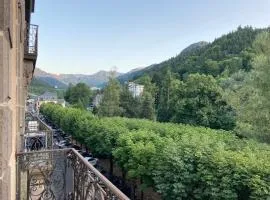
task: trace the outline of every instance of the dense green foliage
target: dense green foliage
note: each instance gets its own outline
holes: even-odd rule
[[[179,55],[161,63],[153,65],[142,70],[134,72],[133,80],[142,84],[146,84],[155,100],[155,108],[158,121],[167,122],[178,122],[182,123],[206,126],[212,128],[218,129],[233,130],[236,124],[236,114],[234,106],[229,105],[228,99],[223,98],[223,90],[220,83],[228,79],[234,74],[240,71],[249,72],[252,67],[252,59],[257,52],[252,45],[257,35],[266,29],[254,29],[251,27],[238,27],[237,31],[224,35],[210,43],[202,42],[194,44],[182,51]]]
[[[243,131],[243,127],[251,124],[240,120],[239,106],[232,104],[238,99],[231,95],[235,91],[235,87],[243,87],[246,83],[246,74],[252,73],[252,66],[257,64],[253,61],[259,53],[253,43],[257,35],[267,29],[254,29],[251,27],[240,27],[236,30],[215,40],[211,43],[201,42],[192,45],[185,49],[177,56],[159,64],[153,65],[140,71],[133,81],[144,86],[144,91],[142,96],[134,98],[128,90],[126,85],[121,86],[117,80],[111,79],[105,88],[102,101],[100,106],[97,110],[98,116],[121,116],[131,118],[145,118],[165,122],[183,123],[208,127],[218,129]],[[264,123],[259,117],[256,121]],[[244,111],[242,111],[242,115],[246,116]],[[244,76],[239,80],[239,76]],[[253,128],[256,133],[255,125]],[[246,109],[242,106],[242,110]]]
[[[269,80],[270,74],[270,32],[264,32],[259,35],[255,41],[253,47],[255,54],[252,64],[253,68],[250,73],[239,72],[233,76],[228,80],[223,82],[226,94],[228,100],[235,108],[237,112],[237,117],[238,121],[237,126],[237,131],[241,134],[245,136],[252,137],[261,140],[261,141],[270,143],[270,127],[269,123],[270,117],[270,84]]]
[[[76,107],[81,108],[85,108],[88,106],[89,106],[91,98],[92,98],[92,92],[88,86],[86,84],[82,83],[77,83],[79,84],[75,85],[76,86],[70,85],[65,94],[65,100]]]
[[[254,29],[251,27],[239,27],[236,31],[226,34],[210,43],[201,43],[192,45],[175,57],[137,72],[134,78],[136,82],[147,85],[151,92],[152,96],[155,100],[156,120],[163,122],[173,122],[204,126],[216,129],[235,130],[239,135],[260,139],[258,140],[269,142],[270,129],[269,126],[269,96],[268,92],[270,87],[268,79],[269,75],[269,39],[267,35],[270,29]]]
[[[157,83],[158,79],[162,79],[164,72],[166,72],[166,68],[169,68],[173,73],[177,73],[179,77],[183,78],[192,73],[200,73],[209,74],[215,77],[227,73],[232,74],[236,72],[241,69],[247,70],[251,70],[251,61],[253,53],[252,45],[255,39],[258,34],[266,29],[254,29],[251,27],[240,27],[235,31],[230,33],[222,36],[216,39],[212,42],[204,45],[201,45],[200,48],[194,48],[185,53],[185,50],[175,57],[161,63],[153,65],[140,71],[137,76],[132,78],[137,78],[144,74],[150,75],[151,77],[155,77],[154,81]]]
[[[217,80],[212,75],[197,74],[190,74],[185,80],[181,81],[174,74],[173,75],[169,69],[164,75],[159,87],[158,97],[156,102],[157,108],[157,120],[163,122],[169,122],[181,123],[204,126],[217,129],[232,130],[235,125],[235,111],[227,103],[222,96],[222,88],[218,84]]]
[[[96,108],[99,116],[104,116],[108,117],[119,116],[131,118],[142,118],[155,120],[155,110],[154,99],[152,95],[148,90],[147,86],[142,95],[134,97],[128,88],[128,84],[121,85],[116,78],[110,78],[108,83],[105,87],[103,92],[103,96],[100,105]]]
[[[154,99],[151,95],[150,92],[144,91],[142,97],[141,102],[142,100],[140,110],[140,118],[155,120],[155,116],[154,103]]]
[[[129,179],[142,180],[142,188],[149,187],[153,187],[161,194],[164,199],[214,199],[267,199],[270,195],[270,146],[246,140],[240,140],[230,132],[179,124],[161,123],[146,120],[122,118],[99,118],[88,112],[73,108],[62,108],[61,106],[50,104],[46,104],[41,106],[41,112],[49,119],[53,121],[67,133],[71,134],[73,138],[90,148],[95,155],[109,158],[113,156],[114,159],[126,174]]]
[[[102,116],[106,116],[110,117],[114,116],[118,116],[121,114],[120,101],[120,85],[118,81],[114,78],[110,77],[109,81],[107,85],[104,90],[103,95],[98,111],[98,115]]]
[[[121,116],[123,116],[131,118],[139,118],[140,116],[140,103],[141,103],[139,98],[134,98],[132,94],[128,89],[128,85],[123,85],[121,90],[120,93],[120,106],[122,110]]]

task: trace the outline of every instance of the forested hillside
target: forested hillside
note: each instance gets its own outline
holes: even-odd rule
[[[63,98],[63,96],[65,89],[59,88],[55,88],[47,82],[41,79],[34,77],[33,78],[29,87],[29,93],[36,95],[40,95],[46,91],[57,92],[58,96],[58,98]]]
[[[133,72],[138,76],[133,81],[144,86],[143,93],[139,96],[134,97],[125,84],[120,84],[115,78],[111,77],[106,87],[101,92],[103,97],[98,107],[94,108],[94,113],[102,117],[106,117],[119,116],[131,118],[145,118],[162,122],[167,122],[180,123],[207,127],[215,129],[232,130],[236,132],[240,137],[250,137],[258,139],[262,141],[270,142],[270,128],[267,126],[269,117],[267,96],[268,86],[267,76],[269,76],[267,59],[269,55],[267,50],[270,45],[269,39],[270,35],[269,33],[270,29],[254,29],[251,27],[239,28],[235,31],[216,39],[211,43],[202,42],[191,45],[184,50],[177,56],[161,63]],[[261,105],[257,105],[259,102],[265,102]],[[260,109],[260,113],[255,111]],[[258,84],[255,80],[259,80]],[[86,107],[87,103],[82,107]]]
[[[266,126],[267,111],[260,112],[265,114],[265,122],[260,124],[262,115],[256,119],[252,117],[257,113],[253,107],[257,102],[261,102],[265,98],[266,92],[258,94],[256,102],[249,103],[247,96],[254,96],[259,87],[267,87],[251,81],[257,77],[258,80],[268,82],[265,80],[260,80],[263,76],[263,72],[268,73],[267,68],[268,64],[267,61],[263,61],[263,57],[268,56],[267,51],[267,46],[270,45],[269,40],[269,29],[254,29],[250,27],[243,28],[239,27],[236,31],[223,36],[211,43],[178,56],[162,63],[154,67],[136,79],[138,83],[149,85],[149,79],[153,89],[152,94],[156,102],[156,106],[157,120],[206,126],[217,129],[236,130],[239,134],[250,137],[252,135],[260,135],[259,138],[264,141],[270,141],[268,134],[270,129],[261,128]],[[254,113],[250,113],[249,119],[246,119],[247,113],[252,108]],[[243,88],[241,91],[241,97],[237,88]],[[260,36],[268,32],[264,38]],[[242,107],[247,104],[250,106]],[[258,78],[258,73],[261,74]],[[260,106],[258,105],[258,111]]]
[[[187,51],[183,50],[179,55],[161,63],[153,65],[141,70],[136,72],[133,77],[130,75],[133,79],[137,79],[139,76],[147,74],[154,78],[154,81],[157,82],[161,79],[163,72],[169,69],[173,72],[177,73],[179,77],[184,78],[187,74],[192,73],[203,73],[212,75],[216,76],[227,73],[232,74],[240,69],[244,69],[249,70],[251,66],[250,67],[250,62],[253,52],[252,44],[258,34],[259,33],[265,30],[269,30],[270,29],[255,29],[251,27],[239,27],[236,31],[226,34],[216,39],[211,43],[201,45],[200,48],[194,48]]]
[[[236,130],[240,135],[248,136],[258,134],[258,128],[263,126],[268,123],[266,121],[255,130],[250,124],[261,120],[255,119],[252,121],[244,117],[246,112],[244,109],[250,109],[252,106],[239,109],[248,102],[242,100],[247,99],[244,95],[248,96],[253,95],[257,88],[247,92],[251,88],[259,84],[253,83],[247,87],[250,77],[257,73],[253,70],[262,70],[255,67],[262,61],[256,58],[267,54],[259,49],[264,49],[263,45],[267,46],[267,36],[263,39],[255,39],[263,32],[269,33],[270,28],[260,29],[254,29],[251,27],[238,27],[237,30],[222,36],[216,39],[211,43],[202,43],[194,48],[188,47],[177,56],[161,63],[153,65],[129,75],[130,80],[135,80],[137,83],[145,85],[145,92],[150,92],[155,102],[155,111],[157,120],[163,122],[170,122],[183,123],[204,126],[217,129]],[[237,94],[237,90],[242,88],[241,95]],[[261,95],[258,102],[265,98]],[[255,116],[255,112],[249,116]],[[264,111],[265,115],[269,115]],[[264,133],[259,133],[265,135],[265,130]],[[268,137],[267,141],[270,141]]]
[[[52,87],[62,89],[67,89],[68,85],[56,79],[57,78],[46,76],[48,77],[34,77],[37,79],[41,81],[46,83]]]
[[[54,88],[47,83],[34,77],[33,78],[30,85],[29,89],[30,93],[39,94],[40,94],[47,90],[53,90]]]

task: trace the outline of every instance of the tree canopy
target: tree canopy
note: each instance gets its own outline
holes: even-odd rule
[[[77,85],[73,86],[74,85],[69,85],[69,87],[65,93],[64,97],[66,101],[75,106],[76,107],[83,108],[87,108],[85,107],[89,106],[91,98],[92,98],[92,92],[88,86],[86,84],[82,83],[78,83]]]
[[[240,139],[230,132],[206,128],[180,124],[161,123],[148,120],[122,118],[116,117],[102,118],[91,115],[89,112],[73,108],[62,108],[61,106],[52,104],[43,104],[41,107],[41,113],[54,122],[67,133],[71,134],[74,139],[90,148],[95,156],[113,158],[122,170],[127,172],[127,178],[131,180],[141,180],[141,188],[152,187],[162,195],[163,199],[267,199],[270,194],[270,146],[250,140]]]
[[[104,89],[103,96],[100,105],[98,109],[98,115],[101,116],[106,116],[110,117],[115,116],[120,116],[122,112],[122,110],[120,107],[120,85],[116,78],[110,77],[108,83]]]
[[[264,142],[270,142],[270,127],[269,123],[270,119],[270,84],[269,80],[270,72],[270,32],[262,32],[256,39],[253,46],[255,51],[255,56],[252,63],[252,69],[250,73],[246,73],[236,74],[239,76],[234,76],[230,83],[230,87],[225,90],[230,96],[227,97],[231,104],[236,108],[237,112],[237,116],[238,122],[237,131],[241,134],[248,137],[256,138]]]

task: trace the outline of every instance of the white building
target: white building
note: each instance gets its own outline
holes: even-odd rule
[[[65,107],[65,100],[63,99],[58,99],[57,97],[57,93],[51,92],[45,92],[45,93],[41,95],[37,98],[36,104],[36,108],[37,112],[40,108],[40,106],[44,103],[52,103],[59,104],[64,107]]]
[[[94,97],[93,102],[94,103],[92,103],[94,107],[98,107],[101,101],[102,101],[103,95],[102,94],[98,94]]]
[[[101,89],[98,87],[92,87],[90,88],[92,91],[99,90]]]
[[[129,82],[128,87],[129,91],[132,93],[133,97],[137,97],[141,95],[142,95],[144,88],[144,86],[139,84],[137,84],[133,82]]]

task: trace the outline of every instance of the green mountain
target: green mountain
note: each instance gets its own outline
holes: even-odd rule
[[[165,71],[169,69],[178,75],[181,80],[189,74],[194,73],[200,73],[213,75],[215,77],[226,74],[229,75],[234,73],[241,69],[246,70],[250,70],[250,63],[253,53],[252,44],[257,34],[265,30],[269,30],[269,28],[265,29],[255,29],[251,27],[238,27],[237,30],[224,35],[216,39],[212,43],[203,42],[195,43],[186,48],[178,55],[158,64],[154,64],[143,69],[127,74],[118,77],[121,82],[137,79],[143,75],[150,75],[153,79],[154,82],[158,82],[162,77]]]
[[[73,84],[75,85],[78,83],[84,83],[91,87],[100,87],[104,85],[107,82],[111,72],[102,70],[90,75],[82,74],[58,74],[48,73],[36,67],[35,71],[34,76],[38,79],[48,83],[50,85],[54,87],[65,89],[67,88],[69,84]],[[118,72],[115,72],[116,77],[122,74]]]
[[[210,43],[203,41],[199,41],[201,42],[194,43],[190,45],[183,50],[181,52],[182,57],[183,55],[187,55],[191,52],[196,51],[194,50],[198,50],[200,49]]]
[[[46,83],[52,87],[60,89],[67,89],[68,85],[57,79],[53,77],[45,76],[43,77],[39,76],[41,77],[37,77],[35,78],[41,81]]]
[[[30,84],[29,91],[30,93],[34,94],[39,95],[44,92],[46,91],[50,91],[54,89],[55,88],[51,86],[46,82],[35,77],[34,76]]]
[[[65,90],[64,88],[55,88],[52,84],[48,83],[48,80],[43,80],[42,78],[38,77],[33,77],[33,78],[30,84],[29,89],[29,93],[33,95],[40,95],[45,92],[48,91],[53,92],[57,92],[58,96],[58,98],[63,98],[63,94]]]
[[[102,87],[108,80],[111,72],[102,70],[90,75],[82,74],[60,74],[57,76],[58,80],[59,80],[66,84],[73,83],[71,84],[84,83],[91,87]],[[116,77],[122,74],[118,72],[115,72]]]
[[[258,34],[264,31],[270,32],[270,28],[262,29],[255,29],[251,27],[240,27],[235,31],[231,32],[216,39],[210,43],[203,42],[195,43],[189,46],[176,56],[158,64],[155,64],[140,70],[126,74],[118,78],[122,82],[132,80],[145,86],[145,92],[150,92],[155,101],[156,121],[167,122],[182,123],[203,126],[218,129],[233,130],[236,125],[236,112],[233,105],[229,103],[230,99],[224,96],[226,85],[234,83],[229,79],[237,73],[241,73],[248,74],[252,68],[252,62],[256,52],[253,44]],[[229,87],[234,89],[234,84]]]
[[[57,75],[48,73],[38,68],[36,68],[34,74],[35,79],[47,84],[48,85],[49,85],[54,88],[65,89],[68,87],[68,84],[66,84],[62,81],[58,79]]]

